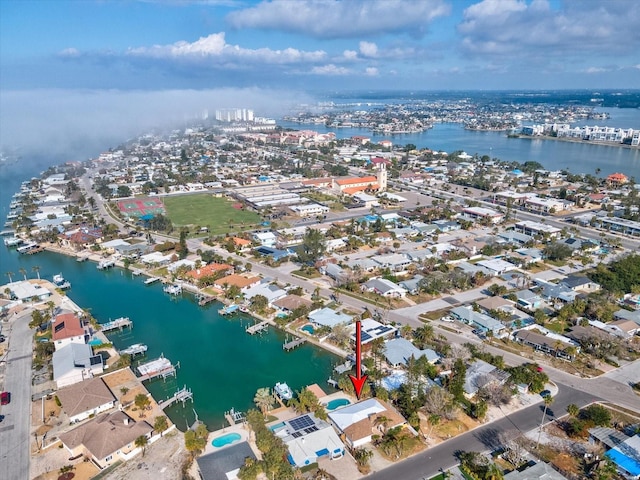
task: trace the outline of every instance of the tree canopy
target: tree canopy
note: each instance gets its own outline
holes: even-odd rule
[[[302,244],[298,252],[298,257],[301,262],[305,264],[312,265],[323,256],[326,250],[326,242],[324,236],[320,230],[309,228],[304,235]]]
[[[640,288],[640,254],[632,254],[607,264],[599,264],[596,269],[588,273],[589,278],[598,283],[607,291],[619,293],[629,293]]]

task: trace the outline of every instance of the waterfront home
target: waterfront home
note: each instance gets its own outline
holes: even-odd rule
[[[465,396],[470,399],[475,396],[479,389],[492,385],[503,385],[509,377],[509,374],[482,360],[476,360],[466,368],[464,387]]]
[[[70,423],[75,423],[86,419],[115,407],[117,400],[111,391],[107,386],[101,377],[96,377],[59,389],[56,394],[64,411],[69,417]]]
[[[430,364],[436,364],[441,357],[436,352],[431,349],[420,350],[415,345],[405,338],[394,338],[385,342],[385,352],[384,354],[388,364],[393,367],[397,367],[401,365],[406,366],[410,358],[412,357],[417,360],[419,358],[424,356]]]
[[[145,421],[135,421],[122,411],[102,414],[68,432],[59,435],[62,444],[69,452],[72,457],[87,455],[102,470],[116,462],[129,460],[142,450],[135,446],[135,440],[142,435],[150,440],[154,428]]]
[[[185,258],[171,263],[167,267],[167,271],[172,274],[177,273],[178,269],[185,268],[190,270],[195,267],[195,261],[191,260]]]
[[[221,278],[228,274],[232,274],[234,271],[234,267],[230,265],[221,263],[211,263],[204,266],[191,270],[186,273],[186,276],[196,281],[198,281],[206,277]]]
[[[146,265],[153,266],[159,266],[168,265],[171,261],[174,255],[175,254],[170,254],[164,255],[163,253],[155,251],[141,256],[140,258],[140,262]]]
[[[67,345],[71,343],[76,343],[83,344],[87,343],[88,333],[86,332],[81,320],[75,313],[65,313],[56,316],[52,322],[52,340],[56,350],[59,350]]]
[[[53,294],[47,289],[38,284],[27,281],[17,281],[5,285],[3,289],[8,289],[11,299],[24,303],[35,301],[43,301],[50,297]]]
[[[270,305],[275,301],[281,299],[287,295],[287,291],[274,284],[266,283],[261,283],[245,290],[244,295],[245,299],[250,300],[257,296],[262,296],[266,298],[269,305]]]
[[[313,302],[302,297],[297,295],[290,294],[273,302],[273,306],[278,308],[282,311],[286,313],[290,313],[297,309],[302,308],[309,308],[312,306]]]
[[[350,448],[357,448],[371,442],[374,435],[381,435],[387,430],[407,424],[404,418],[392,405],[377,398],[371,398],[333,411],[328,414],[331,422],[344,438]],[[384,416],[386,425],[379,424],[376,420]]]
[[[74,230],[67,231],[59,235],[58,238],[62,246],[68,248],[78,251],[90,248],[97,243],[101,243],[103,236],[101,228],[92,228],[82,227]]]
[[[239,274],[232,274],[223,277],[215,281],[214,285],[225,290],[232,286],[236,286],[244,293],[250,288],[260,283],[261,279],[257,276],[247,276]]]
[[[258,460],[247,441],[243,441],[226,447],[212,453],[200,456],[196,460],[198,468],[198,472],[202,480],[233,480],[238,478],[237,474],[240,468],[244,466],[246,459]]]
[[[378,338],[389,338],[396,335],[398,330],[392,326],[383,324],[371,318],[368,318],[361,320],[361,343],[363,346],[368,344]],[[350,335],[351,341],[355,343],[355,338],[356,328],[355,324],[350,325],[351,337]]]
[[[56,383],[58,388],[74,384],[103,373],[103,361],[101,355],[94,355],[91,345],[76,343],[70,343],[60,349],[55,351],[52,358],[53,372],[53,379]]]
[[[361,285],[361,290],[368,292],[375,293],[384,297],[395,297],[397,298],[405,296],[407,292],[402,288],[390,280],[383,278],[374,278]]]
[[[273,433],[282,440],[289,450],[287,458],[292,465],[301,468],[317,462],[319,458],[327,456],[331,458],[341,458],[344,454],[344,445],[329,423],[319,419],[311,412],[285,421],[273,429]]]
[[[338,312],[327,307],[319,309],[315,310],[309,313],[308,317],[309,321],[318,326],[323,326],[331,328],[341,324],[346,325],[351,323],[354,318],[341,312]]]

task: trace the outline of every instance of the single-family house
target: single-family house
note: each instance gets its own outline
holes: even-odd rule
[[[404,425],[406,421],[399,412],[389,404],[377,398],[371,398],[333,411],[329,413],[329,418],[331,422],[345,439],[347,444],[352,448],[357,448],[370,442],[373,435],[381,435],[384,433],[382,429],[390,429],[395,427]],[[386,426],[379,425],[375,420],[380,417],[386,417]]]
[[[260,232],[253,235],[254,240],[258,243],[263,246],[271,247],[275,247],[277,242],[277,237],[275,233],[270,231],[268,232]]]
[[[476,360],[467,367],[465,375],[464,390],[465,394],[468,398],[472,398],[475,396],[479,389],[492,385],[503,385],[509,377],[509,374],[482,360]]]
[[[259,276],[247,276],[239,274],[233,274],[222,277],[213,283],[218,287],[225,290],[233,286],[237,286],[243,293],[253,286],[259,284],[261,280]]]
[[[341,324],[346,325],[352,322],[353,318],[350,316],[341,312],[338,312],[327,307],[311,311],[308,316],[310,322],[316,325],[332,328]]]
[[[62,444],[69,452],[72,457],[83,455],[88,455],[96,465],[103,469],[118,461],[127,460],[136,455],[141,449],[135,445],[135,440],[141,436],[150,438],[154,428],[145,421],[135,421],[122,411],[116,411],[111,413],[105,413],[69,431],[59,435]]]
[[[299,308],[305,308],[309,309],[313,303],[309,300],[297,295],[290,294],[273,302],[273,305],[283,311],[288,313],[293,311]]]
[[[265,297],[270,305],[275,301],[279,299],[283,298],[287,295],[287,291],[274,284],[266,283],[261,283],[248,288],[244,293],[244,295],[247,300],[251,300],[253,298],[257,296],[261,296]]]
[[[226,264],[216,263],[211,263],[198,268],[194,269],[187,272],[186,275],[193,280],[198,281],[202,279],[207,277],[220,278],[226,275],[234,272],[234,267],[230,265]]]
[[[640,479],[640,434],[636,434],[605,453],[605,456],[609,458],[625,476],[627,478]]]
[[[361,285],[361,289],[364,291],[371,292],[386,297],[403,297],[407,294],[406,290],[388,279],[382,278],[374,278]]]
[[[361,344],[365,345],[371,342],[377,338],[388,338],[395,335],[398,330],[394,327],[383,324],[371,318],[368,318],[361,320]],[[351,340],[355,343],[356,326],[352,323],[351,328]]]
[[[559,284],[571,290],[578,292],[589,293],[598,291],[602,288],[598,283],[594,282],[586,276],[580,275],[570,275],[560,281]]]
[[[420,350],[411,342],[404,338],[395,338],[385,341],[385,357],[390,366],[396,367],[402,365],[407,365],[408,360],[412,357],[417,360],[418,358],[425,357],[429,363],[434,364],[441,358],[436,352],[431,349]]]
[[[60,389],[56,393],[64,411],[69,417],[69,421],[73,423],[81,421],[115,407],[117,401],[115,397],[101,377],[97,377],[88,379]]]
[[[56,316],[52,322],[52,340],[56,350],[58,350],[71,343],[76,343],[83,344],[87,343],[88,335],[82,323],[82,320],[74,313],[64,313]]]
[[[257,459],[248,442],[242,441],[205,455],[199,456],[196,460],[198,468],[198,472],[202,480],[234,480],[239,479],[237,475],[241,467],[243,467],[246,459]]]
[[[516,469],[504,475],[504,480],[567,480],[567,477],[566,477],[553,468],[551,464],[543,462],[539,462],[522,470]]]
[[[45,300],[53,294],[48,289],[38,284],[27,281],[17,281],[5,285],[5,288],[9,289],[11,299],[24,303],[32,301]]]
[[[59,388],[77,383],[103,373],[103,361],[101,355],[94,355],[91,346],[83,343],[70,343],[53,353],[52,361],[53,367],[53,379]]]
[[[401,288],[407,291],[410,295],[415,295],[419,293],[420,282],[424,279],[424,275],[416,274],[413,278],[401,281],[398,284]]]
[[[501,275],[506,272],[513,270],[517,268],[514,264],[504,260],[496,258],[493,259],[484,260],[477,263],[477,265],[481,266],[489,270],[494,275]]]
[[[523,329],[514,333],[513,336],[514,340],[520,343],[530,346],[536,350],[568,360],[573,360],[576,354],[569,349],[573,346],[568,342],[572,342],[568,337],[566,343],[555,338],[530,330]]]
[[[523,307],[530,310],[534,310],[540,307],[542,300],[539,295],[528,289],[524,289],[515,292],[515,296],[517,297],[517,303]]]
[[[329,423],[319,419],[312,412],[285,421],[272,432],[282,440],[289,450],[288,459],[291,464],[300,468],[317,462],[319,458],[325,457],[334,458],[341,458],[344,454],[344,445]]]
[[[497,320],[485,314],[475,311],[469,306],[460,306],[452,309],[450,313],[455,319],[472,326],[480,330],[486,335],[489,331],[495,337],[499,337],[503,335],[505,331],[505,326]]]
[[[640,325],[640,310],[631,311],[623,309],[621,309],[614,312],[614,320],[630,320],[639,325]]]
[[[340,266],[336,264],[332,263],[327,263],[325,266],[321,267],[320,271],[334,280],[339,283],[345,282],[348,278],[348,273]]]
[[[407,269],[413,262],[407,255],[399,253],[393,253],[395,254],[383,255],[378,255],[371,258],[379,265],[379,268],[388,268],[394,272],[401,272]]]

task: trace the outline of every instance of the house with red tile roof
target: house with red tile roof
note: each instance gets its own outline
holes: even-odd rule
[[[203,278],[208,277],[222,276],[228,273],[233,273],[234,267],[230,265],[226,264],[212,263],[201,267],[187,272],[186,274],[188,277],[197,281]]]
[[[606,180],[608,185],[613,186],[619,186],[625,184],[629,181],[627,176],[621,173],[613,173],[608,176]]]
[[[56,316],[52,323],[52,340],[57,351],[69,344],[72,343],[86,344],[87,334],[80,318],[74,313],[64,313]]]

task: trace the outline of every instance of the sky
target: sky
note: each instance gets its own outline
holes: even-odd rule
[[[35,107],[48,118],[69,104],[79,114],[116,104],[129,112],[129,119],[144,123],[169,111],[183,116],[203,103],[203,94],[223,108],[249,98],[265,109],[323,91],[360,90],[414,90],[597,89],[640,88],[640,0],[133,0],[0,0],[0,123],[0,143],[7,143],[8,121],[2,110],[25,117],[23,125],[27,125]],[[153,92],[172,92],[165,105],[148,101]],[[175,105],[185,107],[176,113]]]

